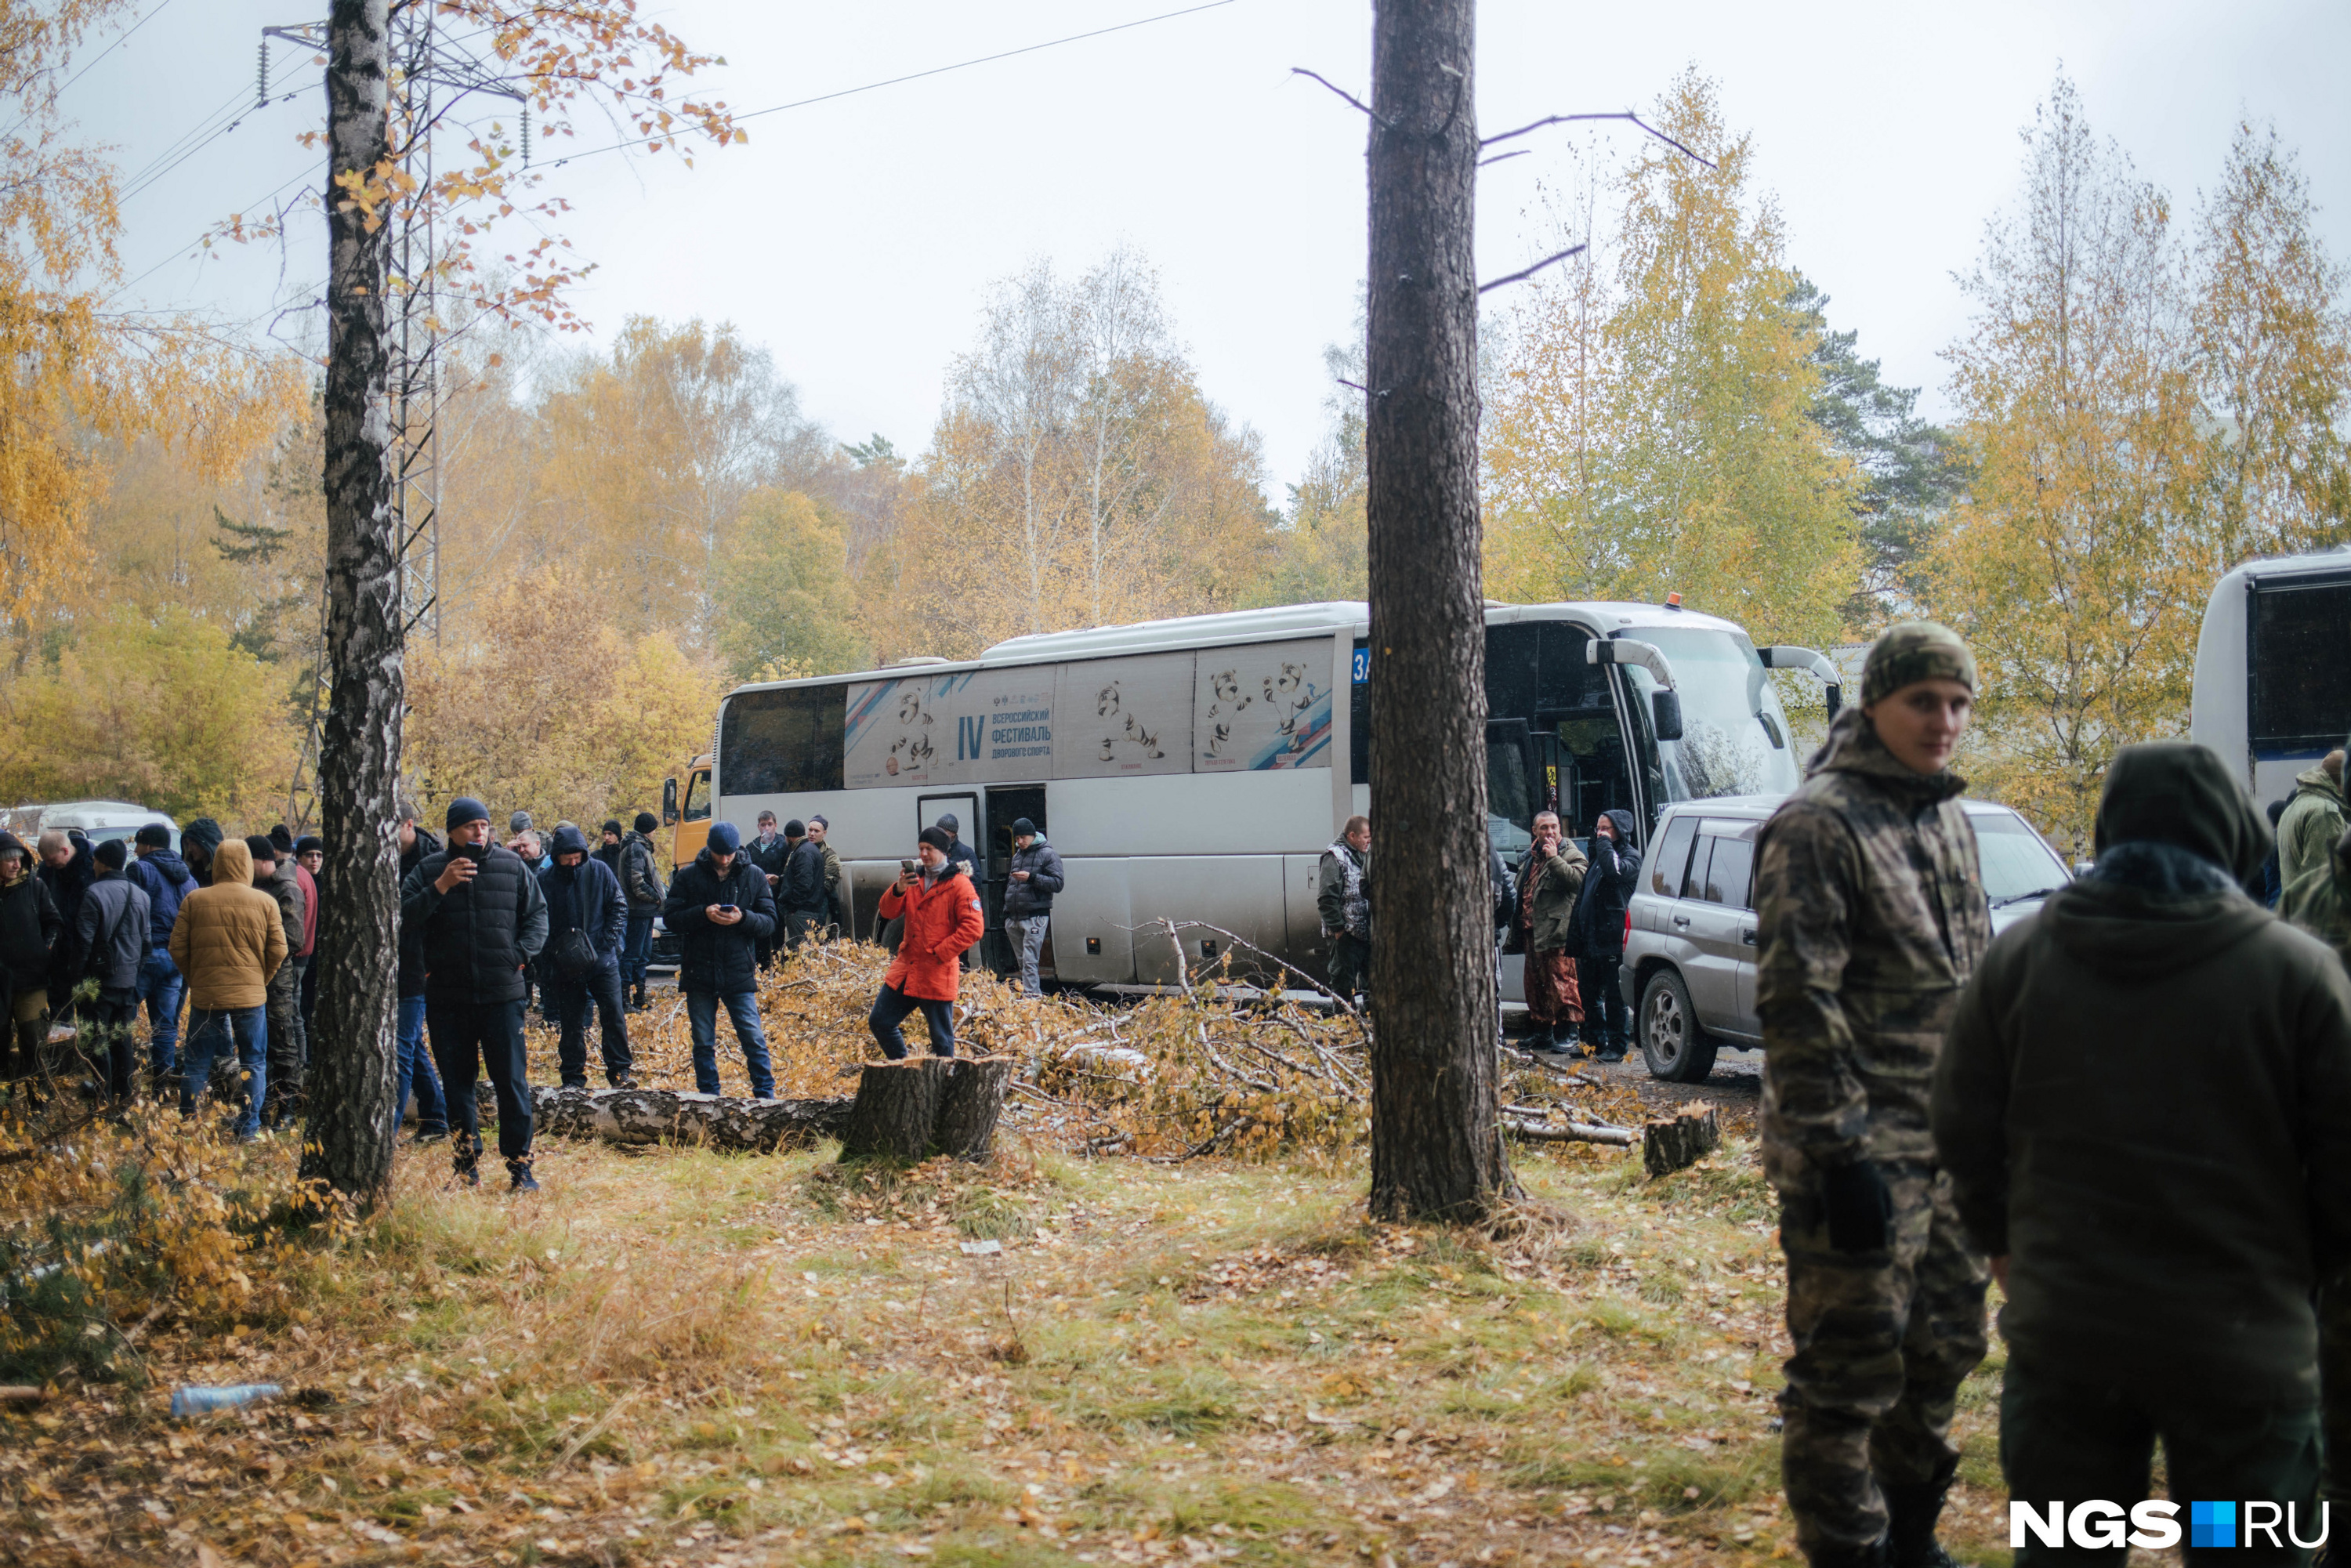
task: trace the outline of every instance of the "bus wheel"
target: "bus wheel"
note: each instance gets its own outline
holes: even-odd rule
[[[1652,976],[1643,991],[1636,1028],[1641,1051],[1652,1076],[1662,1081],[1690,1083],[1703,1081],[1710,1074],[1717,1050],[1716,1040],[1700,1027],[1683,980],[1675,970],[1662,967]]]

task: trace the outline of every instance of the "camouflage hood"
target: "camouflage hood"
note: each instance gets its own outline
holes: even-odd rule
[[[1887,751],[1858,706],[1842,709],[1831,725],[1825,742],[1805,764],[1806,779],[1824,772],[1837,772],[1873,778],[1916,794],[1920,805],[1950,799],[1965,792],[1966,779],[1948,768],[1934,775],[1919,775]]]

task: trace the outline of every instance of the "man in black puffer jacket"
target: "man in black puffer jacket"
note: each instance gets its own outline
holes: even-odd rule
[[[1643,859],[1632,843],[1633,820],[1630,812],[1620,809],[1604,811],[1595,821],[1590,841],[1589,868],[1577,907],[1572,948],[1578,956],[1579,987],[1584,1009],[1580,1039],[1589,1052],[1603,1061],[1619,1061],[1628,1053],[1628,1010],[1620,985],[1626,909]]]
[[[36,874],[33,855],[16,835],[0,830],[0,973],[7,981],[10,1004],[7,1030],[16,1045],[16,1061],[10,1066],[5,1051],[0,1051],[0,1079],[34,1079],[40,1075],[48,1021],[47,984],[54,945],[64,928],[62,917],[46,883]]]
[[[682,940],[678,985],[685,998],[692,1040],[697,1092],[715,1094],[722,1092],[716,1057],[716,1015],[722,998],[743,1052],[753,1092],[759,1098],[773,1098],[774,1083],[757,1004],[758,941],[776,930],[775,907],[765,875],[740,852],[740,834],[733,824],[721,821],[711,826],[705,849],[673,878],[662,919]]]
[[[515,1191],[538,1190],[531,1168],[532,1110],[526,1080],[523,966],[545,946],[549,920],[538,879],[517,853],[492,843],[489,811],[479,800],[461,797],[448,809],[449,850],[423,857],[402,883],[402,920],[416,927],[421,941],[431,1045],[450,1106],[457,1177],[475,1186],[481,1144],[475,1085],[486,1069],[497,1101],[499,1145]]]
[[[557,828],[550,844],[554,865],[537,873],[549,907],[549,936],[539,967],[559,1017],[559,1066],[563,1087],[586,1088],[585,1018],[591,998],[600,1018],[601,1054],[608,1082],[613,1087],[631,1087],[632,1051],[626,1030],[619,963],[628,912],[617,878],[608,866],[590,855],[583,832],[568,824]]]

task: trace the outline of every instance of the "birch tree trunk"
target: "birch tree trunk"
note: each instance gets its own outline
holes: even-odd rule
[[[1371,1213],[1381,1218],[1476,1219],[1514,1189],[1502,1143],[1497,1092],[1496,1009],[1486,842],[1484,646],[1478,479],[1477,285],[1472,248],[1477,143],[1473,88],[1474,0],[1379,0],[1375,6],[1369,167],[1370,227],[1367,447],[1372,716],[1370,783],[1375,913],[1370,992],[1374,1011]]]
[[[318,781],[326,852],[317,956],[320,967],[302,1175],[371,1206],[390,1183],[400,1107],[393,1103],[398,899],[396,808],[403,699],[403,614],[387,454],[393,439],[386,400],[388,351],[384,338],[388,225],[369,228],[363,212],[333,188],[326,192],[330,248],[329,359],[324,395],[329,671],[332,695],[321,738]],[[327,82],[331,171],[372,178],[388,153],[388,0],[333,0],[329,25]]]

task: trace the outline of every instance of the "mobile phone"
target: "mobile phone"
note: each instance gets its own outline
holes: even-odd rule
[[[911,877],[916,874],[917,867],[915,862],[912,860],[903,859],[900,862],[902,877]]]
[[[719,906],[721,913],[731,915],[738,912],[737,906],[729,904]]]

